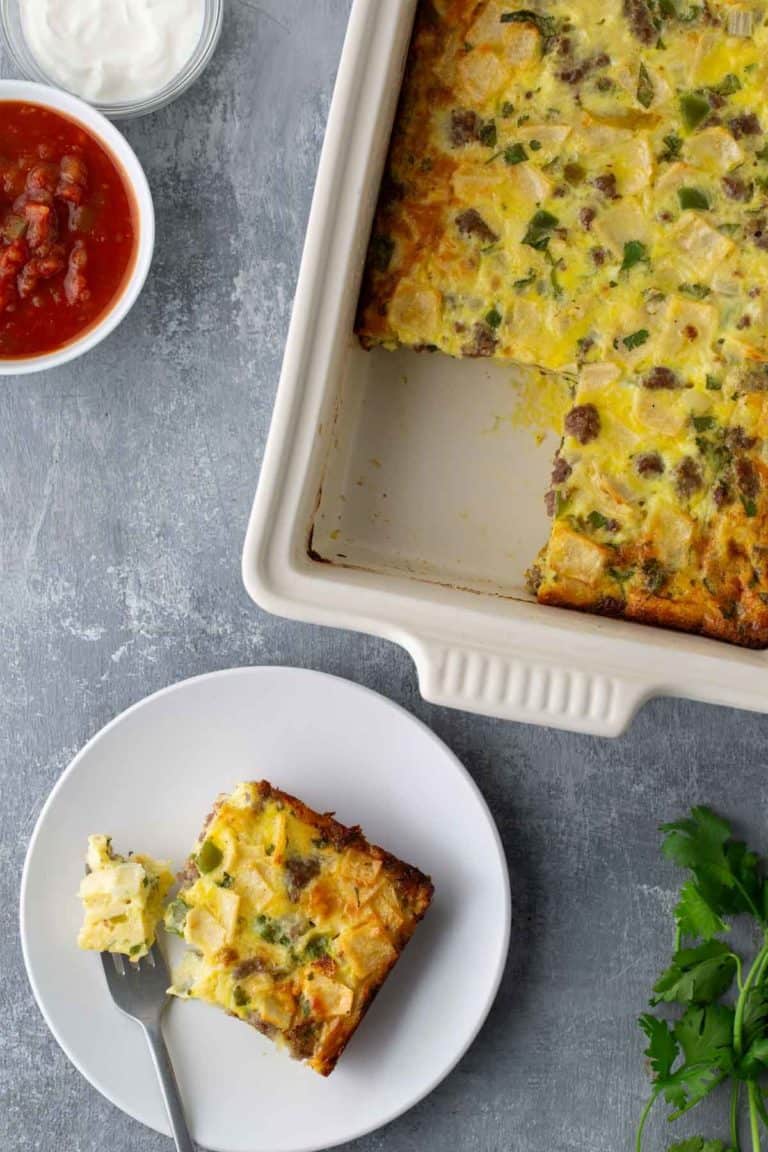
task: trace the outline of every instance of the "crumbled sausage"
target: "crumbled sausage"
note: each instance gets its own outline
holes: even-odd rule
[[[715,486],[712,493],[713,500],[716,506],[720,508],[732,502],[732,495],[728,485],[725,481],[721,480]]]
[[[743,314],[739,319],[736,324],[736,328],[739,330],[744,330],[750,328],[752,322],[751,317],[747,314]]]
[[[605,263],[607,255],[606,250],[601,247],[595,247],[590,250],[590,255],[596,267],[602,267]]]
[[[643,387],[651,390],[672,389],[680,388],[680,382],[675,372],[668,368],[663,366],[655,366],[642,380]]]
[[[702,476],[698,465],[691,457],[684,457],[676,469],[676,484],[678,492],[684,498],[690,496],[702,487]]]
[[[593,182],[594,186],[605,196],[610,199],[614,199],[618,198],[616,176],[612,173],[606,173],[597,176]]]
[[[546,513],[548,517],[553,517],[555,512],[556,507],[557,493],[551,489],[546,492],[544,499]]]
[[[599,414],[595,405],[590,403],[574,407],[565,417],[564,425],[565,431],[576,439],[582,444],[586,444],[597,438],[601,429],[601,424]]]
[[[476,322],[472,329],[472,340],[462,347],[462,355],[466,357],[489,357],[493,355],[498,345],[498,339],[493,329],[486,322]]]
[[[476,209],[467,209],[459,214],[456,218],[456,224],[461,234],[476,237],[485,243],[494,243],[500,238],[488,225]]]
[[[570,476],[572,472],[572,467],[562,456],[558,455],[555,459],[553,466],[551,477],[552,484],[560,484],[565,482]]]
[[[754,447],[757,442],[757,438],[748,436],[743,427],[737,425],[727,430],[725,437],[726,446],[732,451],[748,450]]]
[[[729,199],[748,202],[752,197],[754,189],[754,184],[745,182],[742,178],[734,176],[724,176],[721,182],[725,194]]]
[[[266,972],[270,971],[270,967],[263,957],[253,956],[235,967],[233,971],[233,976],[238,980],[242,980],[258,972]]]
[[[753,462],[743,457],[736,460],[736,475],[738,487],[741,494],[748,498],[756,496],[759,490],[760,486],[759,476]]]
[[[558,75],[560,80],[571,85],[576,85],[580,83],[592,72],[597,69],[607,67],[610,63],[610,59],[607,54],[601,53],[571,67],[562,70]]]
[[[294,857],[286,860],[284,866],[288,877],[287,888],[290,899],[294,902],[298,900],[302,889],[306,887],[320,872],[320,862],[314,858],[304,858]]]
[[[596,216],[596,211],[591,207],[582,207],[579,212],[579,220],[585,230],[589,231]]]
[[[639,453],[634,459],[634,466],[639,475],[644,477],[663,474],[665,466],[662,458],[659,453],[655,452]]]
[[[762,130],[758,117],[753,113],[748,113],[732,118],[728,123],[731,133],[735,139],[739,139],[748,136],[761,134]]]
[[[450,139],[453,147],[462,147],[477,140],[480,127],[480,119],[475,111],[460,109],[453,109],[451,116]]]
[[[647,0],[624,0],[624,14],[635,37],[643,44],[652,45],[656,42],[658,35],[653,16],[652,10]]]

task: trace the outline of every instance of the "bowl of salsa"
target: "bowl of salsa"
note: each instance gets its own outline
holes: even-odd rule
[[[54,367],[81,355],[107,336],[125,316],[140,293],[151,262],[154,243],[154,214],[151,194],[141,165],[122,134],[100,113],[68,93],[34,83],[0,80],[0,375],[22,374]]]

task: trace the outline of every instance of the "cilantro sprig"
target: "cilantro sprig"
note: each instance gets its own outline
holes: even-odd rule
[[[689,1112],[722,1083],[730,1082],[729,1144],[697,1137],[675,1144],[668,1152],[742,1152],[740,1118],[745,1100],[751,1152],[761,1152],[768,1128],[765,1085],[768,1078],[768,889],[766,861],[733,836],[730,825],[707,807],[695,807],[686,819],[663,825],[662,854],[690,874],[681,886],[674,912],[676,929],[672,961],[654,984],[650,1005],[678,1005],[678,1018],[671,1020],[646,1011],[638,1022],[648,1041],[645,1050],[653,1088],[642,1112],[636,1134],[635,1152],[642,1152],[645,1124],[654,1105],[660,1098],[669,1104],[671,1121]],[[757,930],[758,948],[750,963],[723,937],[731,932],[731,920],[748,916]]]

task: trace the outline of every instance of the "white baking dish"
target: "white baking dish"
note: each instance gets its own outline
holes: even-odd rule
[[[455,362],[440,355],[362,351],[351,334],[360,276],[415,9],[415,0],[354,0],[328,124],[274,415],[243,556],[244,581],[253,599],[275,614],[377,634],[406,646],[416,662],[421,692],[427,700],[490,715],[602,735],[619,735],[645,699],[663,694],[768,711],[768,656],[705,639],[538,605],[525,591],[524,573],[548,535],[542,498],[555,444],[551,438],[538,445],[529,428],[514,428],[508,418],[515,405],[512,370],[485,362]]]

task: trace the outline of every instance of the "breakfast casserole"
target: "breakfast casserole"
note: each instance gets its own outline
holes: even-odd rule
[[[768,645],[768,551],[766,487],[768,239],[768,24],[761,4],[679,0],[534,0],[524,9],[504,0],[424,0],[420,5],[366,266],[356,328],[364,346],[398,346],[530,365],[556,375],[571,396],[546,502],[553,521],[549,542],[529,571],[530,585],[541,601],[672,626],[755,647]]]
[[[168,861],[157,861],[146,855],[135,854],[125,857],[114,852],[110,837],[103,835],[90,835],[86,858],[87,874],[80,883],[79,894],[84,910],[84,920],[78,939],[79,948],[123,954],[137,961],[150,950],[155,941],[156,926],[163,916],[163,906],[167,895],[175,880]]]
[[[166,912],[166,928],[183,936],[190,949],[174,974],[173,994],[206,1001],[247,1022],[327,1077],[431,902],[433,887],[428,877],[367,841],[358,827],[348,828],[263,781],[239,784],[230,795],[219,797],[182,876],[183,887]]]

